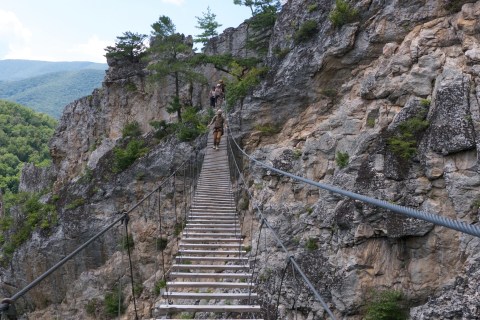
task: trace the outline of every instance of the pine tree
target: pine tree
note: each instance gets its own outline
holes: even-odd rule
[[[203,17],[196,17],[198,24],[196,28],[204,30],[204,32],[196,36],[197,38],[193,42],[201,43],[205,44],[211,38],[218,35],[216,29],[223,25],[221,25],[215,20],[216,16],[215,14],[211,12],[210,7],[207,7],[207,12],[203,12]]]
[[[172,101],[166,111],[172,113],[177,113],[178,122],[182,122],[182,106],[180,102],[180,88],[181,84],[189,83],[191,85],[195,82],[205,82],[204,77],[199,73],[195,72],[192,65],[189,60],[192,52],[192,46],[187,43],[184,35],[176,32],[176,28],[171,19],[166,16],[161,16],[158,21],[152,25],[152,38],[150,50],[152,55],[156,59],[154,63],[150,64],[149,69],[153,71],[152,75],[150,76],[152,80],[162,80],[169,76],[173,77],[175,88],[175,94]]]
[[[144,42],[147,37],[147,35],[127,31],[123,33],[123,36],[118,36],[116,41],[115,46],[109,46],[104,49],[107,53],[104,55],[108,58],[125,59],[131,62],[139,62],[144,55],[146,51],[146,47]]]

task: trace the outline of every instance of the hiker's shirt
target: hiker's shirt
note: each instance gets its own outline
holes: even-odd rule
[[[218,129],[222,129],[223,130],[224,123],[224,119],[223,116],[217,116],[219,115],[215,116],[214,124],[214,128]]]

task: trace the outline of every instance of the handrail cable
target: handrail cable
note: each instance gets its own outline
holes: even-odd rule
[[[252,161],[269,170],[274,171],[280,174],[291,178],[317,187],[335,193],[370,204],[395,212],[426,221],[465,233],[478,237],[480,237],[480,227],[468,224],[462,221],[452,219],[435,214],[406,207],[390,203],[386,201],[373,198],[322,183],[316,182],[287,172],[268,165],[250,156],[242,149],[240,147],[229,131],[229,134],[234,142],[239,151]]]
[[[264,223],[272,232],[273,236],[277,243],[283,250],[287,255],[288,259],[291,260],[292,264],[298,272],[304,281],[313,293],[324,309],[327,312],[331,319],[335,320],[336,319],[332,312],[318,292],[307,277],[300,268],[296,262],[292,254],[288,250],[280,239],[275,230],[269,223],[259,207],[255,203],[254,205],[256,210],[261,220],[260,231]],[[240,148],[235,140],[232,135],[229,126],[228,129],[228,134],[238,149],[248,157],[254,159],[249,156]],[[246,182],[244,179],[242,174],[239,175],[242,179],[246,186]],[[247,191],[250,197],[253,198],[253,196],[247,188]],[[238,165],[236,162],[236,166],[239,171]],[[257,243],[257,251],[258,249],[258,242]]]
[[[128,232],[128,225],[129,219],[130,219],[128,214],[125,214],[124,217],[125,218],[122,222],[125,226],[126,240],[127,246],[126,244],[127,249],[129,264],[130,273],[131,285],[132,296],[134,305],[135,319],[136,320],[140,319],[138,317],[136,302],[135,292],[135,288],[133,276],[133,268],[130,249],[129,235]],[[119,302],[119,309],[121,304]],[[119,292],[119,296],[120,298],[120,294]]]
[[[127,211],[122,213],[121,217],[117,218],[106,227],[99,232],[62,259],[26,286],[11,297],[2,299],[0,302],[0,315],[3,313],[8,311],[11,306],[17,300],[21,297],[62,266],[81,251],[121,221],[123,221],[127,215],[137,208],[156,191],[169,181],[169,179],[173,176],[191,159],[187,159],[180,164],[174,172],[167,177],[154,189],[145,196],[143,198]]]

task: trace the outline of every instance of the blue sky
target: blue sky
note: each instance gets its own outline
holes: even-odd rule
[[[21,59],[55,61],[81,61],[106,62],[104,48],[115,43],[116,37],[128,31],[150,35],[151,25],[162,15],[169,16],[175,24],[178,32],[188,35],[198,35],[202,30],[195,28],[197,21],[196,16],[201,17],[209,6],[212,12],[217,15],[216,20],[223,25],[218,29],[219,33],[229,27],[236,27],[251,15],[248,8],[234,5],[232,0],[0,0],[0,59]]]

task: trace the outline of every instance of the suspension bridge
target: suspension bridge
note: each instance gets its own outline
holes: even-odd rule
[[[129,260],[131,300],[129,307],[129,316],[124,314],[119,305],[117,319],[185,319],[189,318],[208,319],[281,319],[278,309],[282,292],[286,295],[285,278],[290,277],[290,295],[293,291],[291,311],[300,307],[299,298],[314,309],[313,318],[336,318],[319,292],[323,288],[317,288],[313,285],[257,205],[253,203],[250,207],[256,220],[258,239],[253,239],[253,224],[246,226],[237,206],[241,191],[253,199],[246,186],[240,163],[242,158],[267,170],[333,193],[386,209],[396,213],[426,221],[468,234],[480,237],[480,228],[461,221],[449,219],[440,215],[404,207],[303,178],[267,165],[247,155],[230,134],[222,140],[219,151],[212,149],[211,138],[204,137],[204,156],[201,160],[196,157],[185,162],[169,177],[126,212],[122,212],[94,236],[23,288],[10,297],[4,298],[0,303],[1,319],[17,319],[20,313],[15,309],[19,298],[28,299],[28,292],[59,269],[89,245],[120,224],[124,224],[127,241],[129,236],[128,223],[131,215],[138,211],[157,211],[161,243],[157,244],[162,253],[162,258],[158,266],[161,284],[148,316],[138,314],[131,254],[131,248],[127,246]],[[283,271],[273,289],[274,294],[267,298],[261,296],[257,287],[259,280],[257,255],[260,249],[260,237],[267,232],[285,259]],[[182,211],[175,208],[173,212],[184,211],[184,217],[175,217],[175,226],[181,225],[178,243],[171,262],[164,256],[165,242],[169,236],[165,234],[167,218],[160,213],[162,193],[170,188],[175,190],[181,187],[185,198]],[[176,174],[183,170],[183,182],[178,181]],[[173,207],[179,206],[172,197]]]

